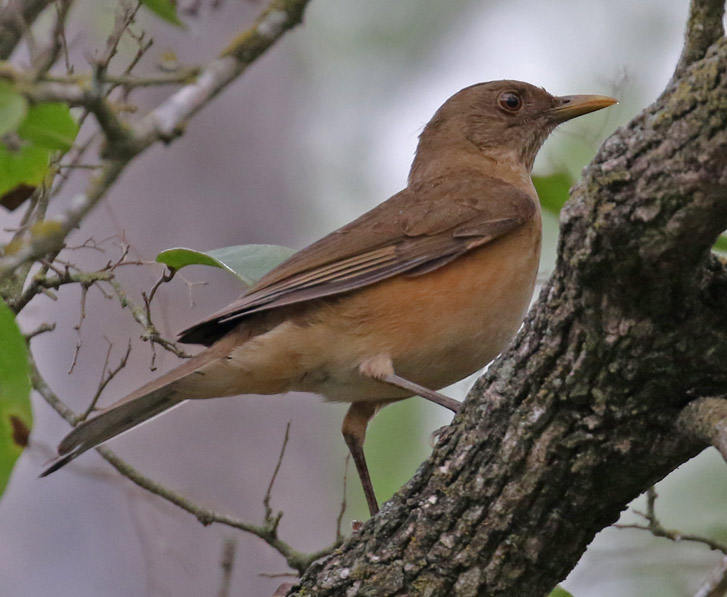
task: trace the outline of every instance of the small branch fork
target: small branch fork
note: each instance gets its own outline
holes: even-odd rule
[[[161,284],[171,280],[171,276],[165,273],[155,282],[148,294],[141,294],[144,301],[143,307],[130,297],[115,277],[116,270],[120,267],[131,265],[137,266],[146,264],[144,262],[127,260],[129,246],[123,245],[121,256],[114,261],[110,261],[99,270],[88,272],[82,271],[73,264],[58,261],[54,263],[44,262],[38,272],[34,275],[21,295],[14,300],[9,300],[8,304],[17,314],[39,294],[47,294],[54,300],[55,296],[52,291],[68,285],[80,285],[82,290],[80,321],[75,326],[79,334],[85,315],[85,301],[89,288],[96,287],[107,299],[115,295],[122,307],[128,309],[134,319],[143,329],[142,340],[150,342],[152,349],[152,358],[150,366],[154,368],[157,345],[181,358],[186,358],[190,356],[174,342],[162,337],[151,317],[151,302]],[[79,339],[71,368],[73,369],[80,346]],[[111,288],[112,294],[108,293],[104,285]]]
[[[146,477],[106,448],[99,448],[98,452],[118,471],[137,485],[192,514],[205,525],[220,523],[252,534],[262,539],[278,551],[283,556],[290,567],[301,573],[314,561],[330,552],[342,542],[343,536],[337,531],[335,544],[312,554],[299,553],[278,537],[278,528],[283,512],[273,512],[271,505],[273,487],[279,473],[289,440],[290,426],[289,422],[286,427],[281,450],[263,500],[265,512],[262,525],[254,525],[237,518],[216,512],[193,503],[183,496]],[[56,263],[47,265],[34,276],[28,288],[13,307],[24,306],[35,296],[43,291],[55,290],[66,284],[80,284],[84,290],[105,283],[111,286],[122,305],[130,310],[134,317],[144,328],[146,338],[162,344],[150,318],[151,303],[161,283],[171,279],[165,273],[154,284],[148,294],[144,294],[144,307],[128,297],[114,277],[115,270],[122,265],[139,265],[143,263],[124,260],[129,250],[122,246],[122,257],[95,272],[74,271],[76,267],[68,263],[61,267]],[[111,347],[107,353],[98,387],[88,407],[80,414],[76,414],[62,402],[45,381],[31,357],[31,376],[34,389],[69,423],[74,424],[86,419],[92,413],[103,390],[126,365],[131,349],[130,343],[115,367],[109,367]],[[29,335],[29,339],[53,327],[46,326],[40,330]],[[163,346],[174,344],[165,340]],[[340,516],[337,524],[340,528]]]
[[[0,259],[0,280],[7,278],[18,268],[62,247],[66,237],[102,199],[131,160],[157,142],[169,142],[183,133],[187,121],[240,75],[249,65],[268,49],[285,33],[300,22],[309,0],[273,0],[262,12],[252,27],[233,40],[218,58],[201,68],[195,79],[187,83],[133,126],[122,121],[117,114],[118,109],[105,96],[105,66],[113,55],[114,41],[101,62],[96,64],[90,86],[78,83],[28,81],[17,73],[11,73],[19,90],[32,101],[63,101],[73,106],[80,106],[94,115],[105,137],[103,160],[97,175],[90,183],[86,191],[75,197],[70,208],[53,221],[56,226],[46,226],[43,233],[31,234],[14,253]]]
[[[707,397],[694,400],[682,410],[675,424],[676,430],[696,442],[705,446],[713,445],[727,462],[727,400],[716,397]],[[641,515],[647,520],[648,525],[622,525],[622,527],[646,529],[656,536],[665,537],[674,541],[689,541],[701,543],[712,549],[721,551],[725,556],[705,581],[694,597],[723,597],[727,588],[727,545],[702,537],[664,529],[656,517],[654,509],[656,494],[653,488],[647,492],[647,512]]]
[[[116,297],[144,329],[143,339],[151,341],[153,368],[156,343],[180,357],[188,356],[172,342],[162,338],[151,320],[151,303],[160,285],[172,278],[163,274],[143,298],[142,305],[131,299],[114,275],[117,267],[128,264],[125,249],[120,260],[91,273],[57,259],[69,235],[101,201],[130,162],[157,142],[169,143],[184,132],[187,122],[300,20],[309,0],[271,0],[251,27],[236,37],[216,59],[200,67],[194,66],[148,77],[137,77],[131,72],[154,42],[146,35],[132,31],[140,1],[120,0],[113,29],[100,53],[92,57],[90,73],[75,74],[68,55],[64,25],[74,0],[9,0],[0,12],[0,59],[8,58],[20,41],[26,41],[32,61],[23,73],[4,63],[0,77],[7,79],[31,102],[60,101],[82,109],[78,124],[82,126],[92,114],[99,130],[86,132],[63,164],[57,155],[46,181],[31,198],[20,228],[14,236],[13,250],[0,255],[0,280],[4,298],[18,314],[38,293],[54,297],[53,291],[70,284],[80,285],[84,299],[90,288],[96,287],[108,298]],[[105,447],[97,449],[103,458],[138,486],[193,514],[202,524],[220,523],[256,535],[277,550],[299,574],[341,542],[340,535],[333,546],[312,554],[299,553],[278,537],[278,527],[282,514],[271,509],[272,490],[290,437],[288,424],[281,452],[264,498],[265,515],[262,524],[256,525],[200,506],[138,472]],[[104,388],[127,365],[129,347],[114,368],[109,365],[110,345],[98,388],[87,409],[79,415],[66,406],[47,384],[30,356],[33,387],[67,422],[74,424],[91,415]],[[139,87],[175,85],[181,87],[133,125],[124,115],[136,109],[127,102],[131,92]],[[66,209],[52,219],[45,218],[49,201],[58,196],[72,168],[93,167],[93,174],[83,192],[74,197]],[[35,40],[31,27],[38,15],[53,3],[56,11],[47,43]],[[124,70],[112,74],[110,66],[124,37],[131,37],[138,49]],[[234,555],[234,542],[225,544],[221,595],[228,595]],[[50,74],[50,70],[62,56],[65,60],[65,76]],[[90,147],[100,147],[100,160],[83,160]],[[27,340],[54,327],[46,324],[30,334]],[[84,318],[84,307],[82,302],[79,330]],[[31,271],[33,262],[41,264]],[[34,226],[44,220],[43,227]]]
[[[282,513],[273,514],[270,505],[272,487],[279,471],[288,441],[290,423],[288,423],[282,448],[264,499],[265,513],[263,523],[259,525],[252,524],[236,517],[220,513],[194,503],[184,496],[147,477],[120,458],[111,450],[105,447],[96,448],[97,452],[122,475],[140,487],[156,495],[195,516],[199,522],[206,526],[218,523],[249,533],[260,538],[282,555],[289,566],[300,574],[308,568],[312,562],[328,554],[340,544],[339,539],[331,546],[310,554],[299,552],[278,537],[277,529]],[[31,379],[35,390],[70,424],[75,424],[79,418],[53,391],[41,375],[35,363],[31,361]]]
[[[657,517],[655,509],[656,500],[658,496],[653,486],[646,491],[647,505],[646,513],[637,510],[633,511],[646,520],[646,524],[615,524],[614,527],[620,529],[635,529],[650,532],[653,536],[664,538],[676,542],[691,542],[706,545],[709,549],[722,552],[723,556],[718,564],[694,595],[694,597],[724,597],[727,586],[727,544],[722,543],[703,536],[685,533],[677,530],[666,529]]]
[[[668,529],[663,526],[656,515],[655,508],[656,500],[658,496],[654,487],[650,487],[646,492],[647,504],[646,512],[638,511],[634,512],[646,520],[646,524],[618,524],[612,525],[616,528],[623,529],[635,529],[648,531],[656,537],[662,537],[675,542],[692,542],[705,545],[712,550],[720,551],[727,556],[727,545],[711,539],[697,535],[685,533],[675,530]]]
[[[274,513],[270,505],[273,486],[278,475],[285,453],[289,439],[290,421],[286,425],[285,433],[280,453],[278,459],[263,499],[263,503],[265,512],[264,517],[265,523],[273,532],[277,532],[280,521],[283,515],[282,511]]]

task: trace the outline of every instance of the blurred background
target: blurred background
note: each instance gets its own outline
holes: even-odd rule
[[[131,165],[111,193],[70,241],[79,245],[92,236],[106,252],[79,249],[65,255],[89,270],[119,256],[118,242],[130,243],[131,257],[150,261],[163,249],[181,245],[201,250],[246,243],[271,243],[301,248],[403,188],[420,131],[439,105],[460,88],[481,81],[512,77],[540,85],[556,94],[595,93],[617,96],[620,105],[562,126],[545,145],[534,168],[537,175],[578,174],[604,138],[655,99],[669,79],[680,50],[688,4],[687,0],[613,0],[609,2],[429,0],[312,0],[303,26],[295,29],[192,121],[184,136],[168,147],[157,146]],[[32,448],[22,456],[0,505],[0,595],[73,597],[146,595],[195,596],[217,593],[223,540],[231,535],[238,542],[230,595],[269,596],[285,578],[263,576],[288,572],[284,559],[260,540],[217,525],[203,527],[192,517],[139,490],[91,452],[48,479],[37,480],[42,464],[69,426],[37,398]],[[273,491],[272,506],[283,511],[280,536],[299,550],[313,551],[332,543],[342,498],[346,447],[339,432],[346,405],[324,403],[316,396],[293,394],[285,396],[224,399],[185,405],[109,444],[142,472],[204,505],[257,523],[263,516],[262,500],[290,421],[290,443]],[[58,321],[57,330],[32,341],[39,367],[53,388],[76,410],[83,410],[98,386],[109,344],[114,367],[132,340],[130,364],[106,389],[101,403],[110,403],[177,362],[173,356],[160,354],[151,373],[149,346],[139,341],[139,329],[128,313],[93,288],[88,295],[85,320],[78,332],[80,288],[65,288],[55,301],[39,297],[25,311],[20,325],[28,332],[44,321]],[[563,586],[578,597],[637,596],[673,597],[693,594],[720,557],[702,546],[671,543],[638,531],[609,529],[600,534]],[[430,433],[450,418],[439,409],[417,398],[385,408],[370,426],[366,447],[374,485],[381,502],[390,497],[428,455]],[[717,454],[707,451],[659,484],[658,512],[666,526],[727,540],[727,471]],[[188,30],[176,29],[145,13],[138,20],[156,41],[138,71],[150,73],[173,53],[181,64],[207,61],[254,18],[262,3],[226,0],[213,9],[203,1],[200,17],[187,19]],[[195,267],[161,288],[154,305],[154,320],[168,337],[234,299],[242,290],[230,276],[210,268]],[[87,57],[103,46],[113,23],[115,2],[84,0],[74,6],[67,35],[73,61],[84,71]],[[138,299],[163,272],[160,266],[126,267],[118,272],[127,290]],[[354,469],[350,470],[343,530],[349,534],[351,520],[368,516]],[[557,234],[557,217],[546,213],[542,278],[553,268]],[[141,113],[163,100],[169,88],[136,95]],[[61,210],[83,179],[75,177],[54,209]],[[463,381],[445,392],[462,399],[471,381]],[[19,214],[3,215],[4,227],[15,225]],[[78,341],[82,343],[73,368],[73,354]]]

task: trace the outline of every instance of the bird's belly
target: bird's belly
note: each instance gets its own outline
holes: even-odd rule
[[[433,272],[417,277],[397,277],[358,291],[335,302],[322,304],[306,332],[301,352],[311,354],[311,361],[304,366],[305,373],[290,388],[316,392],[331,400],[344,401],[375,400],[404,397],[407,393],[364,377],[359,372],[359,364],[375,356],[389,356],[398,375],[431,389],[438,389],[455,382],[482,368],[504,348],[520,326],[531,299],[538,268],[540,248],[540,220],[537,216],[533,221],[515,232],[472,252]],[[314,355],[327,355],[322,360]]]

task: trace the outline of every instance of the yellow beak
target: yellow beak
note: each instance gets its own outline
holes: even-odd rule
[[[556,106],[549,111],[551,116],[555,122],[560,123],[581,115],[596,111],[619,102],[615,99],[607,96],[595,95],[572,95],[556,97]]]

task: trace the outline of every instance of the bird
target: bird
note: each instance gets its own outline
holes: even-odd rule
[[[278,394],[293,391],[313,392],[330,401],[351,403],[342,423],[342,434],[356,466],[371,516],[379,510],[363,449],[368,422],[385,405],[417,395],[457,412],[460,403],[437,391],[483,368],[506,347],[520,326],[531,301],[539,265],[541,238],[540,204],[530,176],[534,160],[545,139],[559,123],[618,103],[614,98],[598,95],[553,96],[542,88],[520,81],[502,80],[473,84],[452,95],[422,129],[406,187],[368,212],[298,252],[265,275],[233,303],[180,333],[179,342],[204,345],[203,351],[73,428],[58,446],[58,456],[40,476],[54,472],[83,453],[185,401],[245,394]]]

